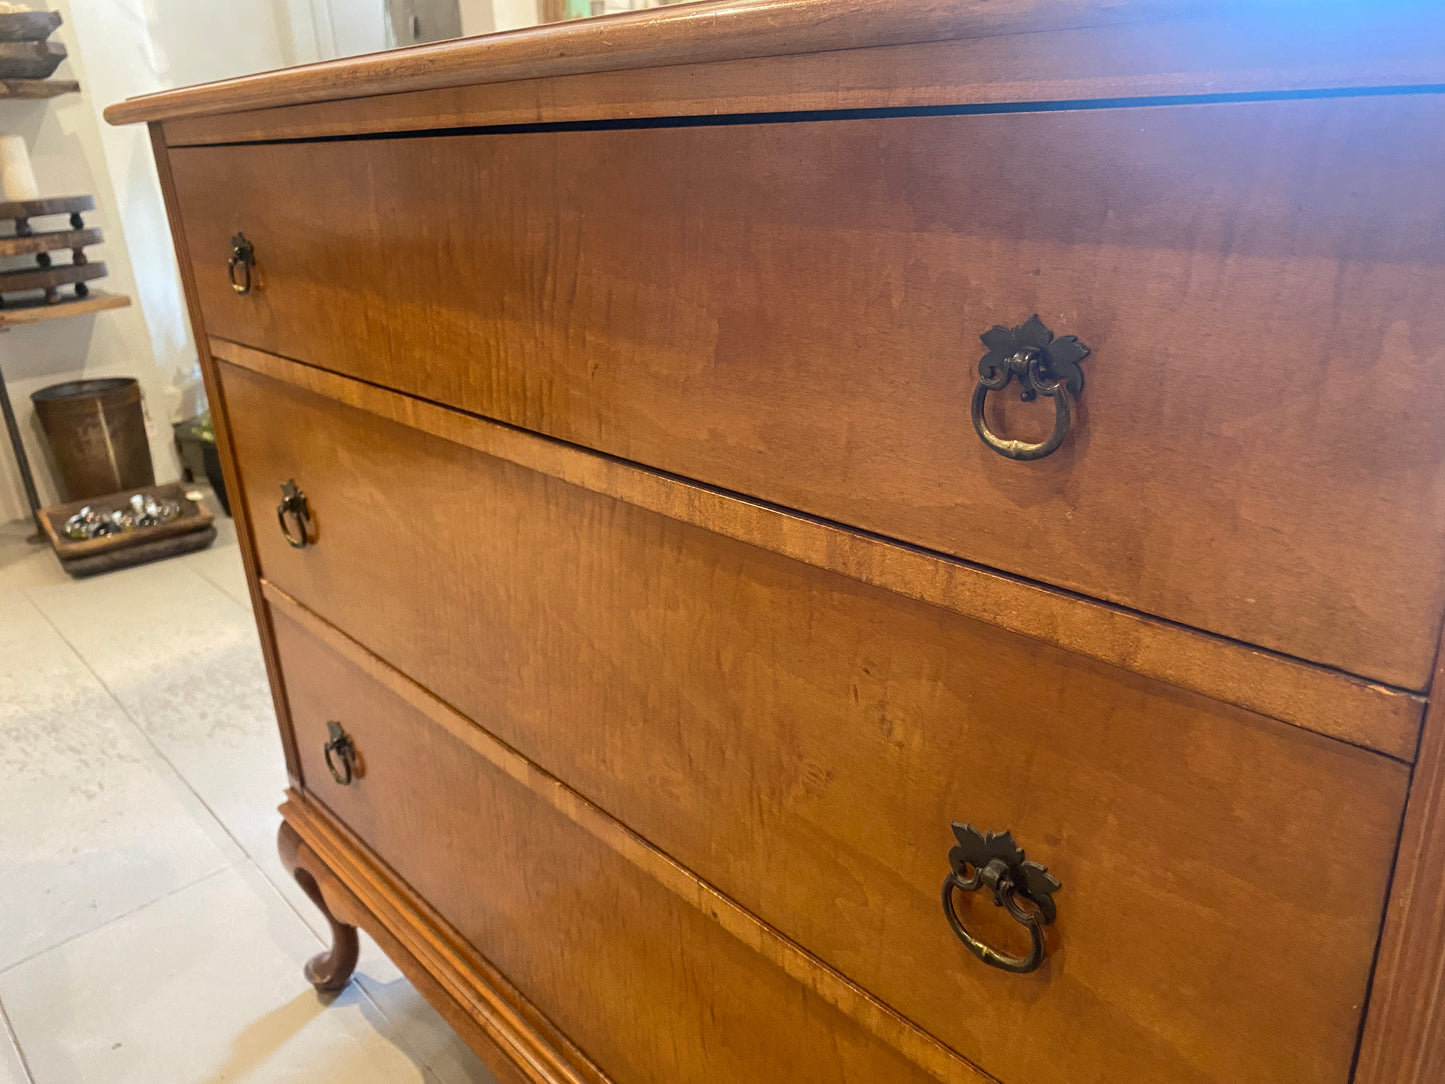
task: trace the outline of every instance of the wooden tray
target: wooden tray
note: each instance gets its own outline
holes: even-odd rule
[[[10,42],[0,41],[0,79],[44,79],[52,74],[67,55],[66,46],[57,42],[27,41]]]
[[[205,549],[216,539],[218,533],[213,525],[184,534],[147,541],[120,549],[69,559],[61,560],[61,567],[71,576],[80,578]]]
[[[214,518],[202,501],[185,496],[191,487],[180,483],[168,483],[125,490],[116,493],[74,501],[42,509],[40,513],[41,526],[64,567],[74,560],[122,550],[210,529]],[[71,516],[86,506],[108,508],[120,506],[134,493],[144,493],[175,501],[181,505],[181,515],[172,522],[154,527],[97,538],[78,541],[67,538],[64,533],[64,525]]]
[[[36,42],[46,40],[62,22],[62,17],[59,12],[41,11],[0,14],[0,42]]]

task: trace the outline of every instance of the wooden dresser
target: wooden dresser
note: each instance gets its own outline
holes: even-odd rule
[[[244,549],[291,776],[279,846],[336,936],[307,971],[323,990],[348,981],[362,926],[508,1083],[715,1084],[1441,1084],[1445,1079],[1445,712],[1429,700],[1445,608],[1445,13],[1438,4],[1051,0],[758,0],[689,6],[365,57],[155,95],[112,106],[113,123],[149,122]]]

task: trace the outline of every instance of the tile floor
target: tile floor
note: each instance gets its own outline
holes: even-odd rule
[[[0,1084],[217,1084],[221,1082],[494,1084],[490,1074],[377,948],[365,939],[356,981],[333,1000],[320,998],[302,978],[301,964],[321,947],[322,918],[278,863],[274,842],[285,772],[232,524],[225,520],[217,544],[201,553],[81,581],[66,578],[48,549],[28,544],[29,523],[0,526]]]

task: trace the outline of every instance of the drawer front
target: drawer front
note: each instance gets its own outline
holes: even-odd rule
[[[271,616],[307,790],[335,813],[618,1084],[676,1084],[681,1081],[751,1084],[775,1079],[814,1084],[924,1084],[932,1078],[717,925],[362,671],[273,608]],[[357,773],[346,786],[333,780],[325,755],[334,722],[352,744]],[[344,780],[349,767],[333,752],[332,761]]]
[[[742,904],[1008,1084],[1129,1080],[1322,1084],[1346,1080],[1407,782],[1403,765],[691,527],[222,363],[220,370],[264,576]],[[939,904],[954,820],[1013,835],[1062,882],[1047,963],[1032,974],[1007,974],[976,961],[953,935]],[[293,550],[275,527],[276,483],[295,477],[314,515],[314,545]],[[1012,950],[1023,932],[978,898],[958,904]]]
[[[170,159],[207,329],[214,334],[781,504],[1410,689],[1424,688],[1445,606],[1445,426],[1445,306],[1445,99],[1400,97],[631,130],[514,133],[175,149]],[[1019,463],[990,452],[970,424],[985,331],[1032,315],[1090,347],[1066,442],[1048,458]],[[1053,399],[1019,402],[1017,384],[985,398],[985,421],[1005,436],[1040,440],[1057,420]],[[225,267],[237,231],[255,245],[254,289],[237,295]]]

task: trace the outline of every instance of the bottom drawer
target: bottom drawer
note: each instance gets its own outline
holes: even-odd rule
[[[792,1084],[907,1084],[935,1079],[615,851],[273,607],[271,614],[306,791],[344,821],[618,1084],[788,1081]],[[355,778],[346,786],[333,781],[325,752],[331,721],[340,722],[355,748]],[[339,755],[331,761],[344,779],[349,766]],[[961,1062],[955,1079],[972,1077]]]

